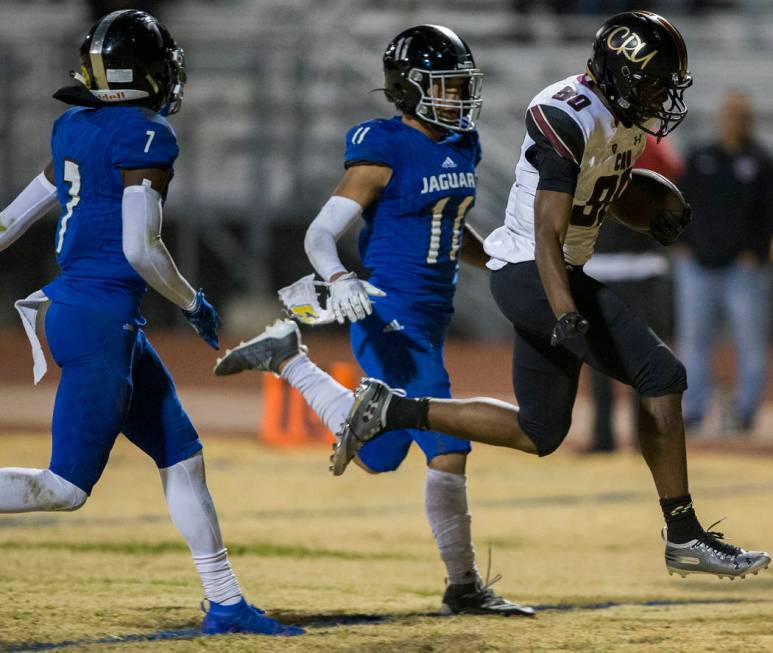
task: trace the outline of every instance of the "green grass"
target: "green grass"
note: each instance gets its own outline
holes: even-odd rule
[[[290,640],[240,636],[197,637],[201,591],[188,550],[169,521],[156,471],[142,455],[120,440],[105,474],[87,504],[75,514],[0,516],[0,651],[54,650],[102,653],[108,651],[283,653],[554,653],[559,652],[608,653],[770,653],[773,649],[773,572],[731,583],[707,577],[670,578],[664,569],[659,506],[645,463],[635,454],[585,458],[562,452],[543,461],[479,446],[469,461],[468,485],[479,564],[485,574],[488,545],[492,547],[492,574],[504,575],[494,589],[513,600],[549,607],[532,620],[437,616],[445,575],[421,507],[425,472],[421,457],[413,454],[398,473],[372,477],[353,469],[337,480],[324,472],[325,451],[271,451],[242,440],[207,441],[207,456],[230,464],[210,466],[208,478],[232,561],[246,596],[275,616],[308,627],[308,636]],[[760,549],[773,546],[771,460],[722,454],[691,456],[693,499],[704,522],[728,515],[722,527],[735,544]],[[48,437],[5,435],[0,448],[0,465],[45,465],[49,445]]]
[[[62,551],[80,554],[101,553],[117,555],[142,556],[154,556],[169,553],[188,553],[188,549],[184,541],[142,542],[59,542],[55,541],[27,542],[9,540],[0,542],[0,551],[39,551],[43,550]],[[243,556],[250,556],[301,559],[379,560],[410,560],[411,556],[393,552],[359,552],[353,551],[309,548],[301,546],[283,545],[265,542],[254,542],[249,544],[229,543],[228,547],[229,555],[234,557]]]

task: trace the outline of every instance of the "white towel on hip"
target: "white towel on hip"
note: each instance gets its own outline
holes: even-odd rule
[[[18,312],[32,349],[33,365],[33,378],[36,386],[47,372],[47,363],[38,334],[38,314],[50,300],[42,290],[38,290],[27,297],[14,302],[14,307]]]

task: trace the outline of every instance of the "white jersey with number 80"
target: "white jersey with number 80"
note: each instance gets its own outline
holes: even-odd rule
[[[579,167],[572,216],[563,247],[566,263],[581,266],[591,257],[603,217],[609,203],[621,193],[628,181],[633,165],[645,147],[647,135],[637,127],[627,128],[614,117],[581,75],[567,78],[546,88],[534,98],[527,109],[539,129],[560,156],[574,161]],[[516,169],[516,180],[510,191],[504,225],[491,233],[485,242],[485,250],[492,258],[488,265],[493,269],[499,269],[509,262],[514,263],[535,259],[534,201],[539,180],[539,172],[527,159],[526,152],[536,143],[527,132]],[[576,160],[575,150],[562,141],[561,134],[553,130],[542,107],[553,107],[565,113],[579,126],[584,142],[580,161]]]

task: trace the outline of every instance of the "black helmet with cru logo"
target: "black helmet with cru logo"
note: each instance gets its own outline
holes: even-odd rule
[[[647,11],[630,11],[613,16],[602,25],[595,37],[592,54],[587,64],[590,76],[617,113],[627,122],[638,126],[646,132],[661,138],[676,128],[687,115],[687,107],[683,94],[692,83],[684,39],[676,28],[665,18]]]

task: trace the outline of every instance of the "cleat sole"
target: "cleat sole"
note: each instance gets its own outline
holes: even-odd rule
[[[769,565],[757,568],[752,571],[748,570],[742,573],[735,574],[719,573],[710,571],[694,570],[684,570],[670,567],[666,567],[670,577],[677,574],[683,578],[685,578],[690,574],[711,575],[721,580],[726,578],[733,582],[737,578],[744,580],[750,575],[758,575],[760,571],[767,570]]]

